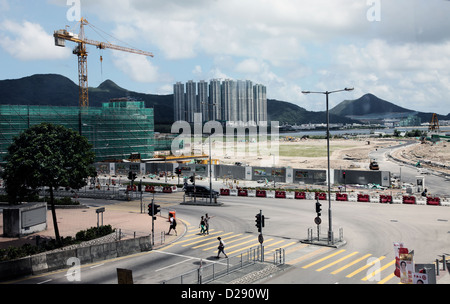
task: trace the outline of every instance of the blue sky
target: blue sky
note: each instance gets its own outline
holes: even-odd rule
[[[92,46],[88,47],[88,66],[89,86],[96,87],[104,80],[110,79],[120,86],[133,91],[156,94],[171,94],[173,83],[204,80],[216,78],[248,79],[266,86],[268,98],[284,100],[314,111],[325,110],[324,97],[320,95],[302,95],[301,90],[323,91],[355,87],[353,92],[338,93],[330,98],[330,108],[345,99],[355,99],[368,92],[408,109],[445,114],[450,112],[450,2],[442,0],[195,0],[32,0],[0,0],[0,79],[15,79],[36,74],[55,73],[63,75],[77,83],[77,58],[72,53],[73,43],[68,42],[65,48],[55,47],[52,32],[69,26],[71,31],[78,33],[77,12],[100,31],[86,26],[87,38],[153,52],[154,58],[110,50],[98,50]]]

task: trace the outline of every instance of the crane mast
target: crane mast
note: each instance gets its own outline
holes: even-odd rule
[[[86,39],[84,30],[84,26],[89,24],[87,20],[81,17],[80,24],[80,31],[78,35],[70,32],[65,29],[58,30],[54,32],[55,44],[56,46],[65,47],[65,40],[77,43],[77,45],[73,50],[73,54],[77,55],[78,59],[79,96],[79,103],[80,107],[89,107],[88,86],[87,57],[88,54],[86,48],[87,44],[95,46],[100,49],[105,49],[107,48],[132,53],[151,57],[155,56],[152,53],[135,49],[98,41]]]

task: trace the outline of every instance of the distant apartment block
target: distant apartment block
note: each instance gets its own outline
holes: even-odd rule
[[[209,84],[203,80],[197,83],[191,80],[184,84],[178,81],[174,86],[174,117],[175,121],[182,120],[190,123],[194,123],[194,113],[202,113],[202,117],[203,121],[215,120],[223,123],[238,122],[246,124],[257,124],[261,121],[267,121],[267,104],[266,87],[260,84],[254,84],[249,80],[234,80],[226,79],[222,81],[215,79],[209,81]]]

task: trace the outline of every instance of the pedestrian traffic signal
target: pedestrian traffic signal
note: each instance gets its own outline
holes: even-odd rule
[[[153,214],[155,215],[161,212],[160,207],[161,206],[157,204],[153,204],[154,208],[154,212]]]
[[[317,216],[321,217],[319,216],[321,216],[321,210],[322,212],[321,205],[322,207],[321,202],[320,204],[318,200],[316,203],[316,210]]]
[[[149,204],[148,205],[148,215],[151,216],[152,216],[152,210],[153,204],[151,203]]]
[[[152,203],[151,202],[148,206],[148,212],[149,216],[152,216],[153,214],[153,219],[156,219],[156,214],[160,213],[161,212],[160,207],[160,205]]]
[[[258,232],[261,232],[261,214],[259,213],[255,215],[256,219],[256,221],[255,219],[256,225],[254,225],[258,228]]]
[[[135,180],[137,176],[136,173],[135,173],[131,171],[129,171],[128,178],[130,180]]]
[[[263,227],[265,226],[264,221],[264,215],[261,214],[261,213],[257,213],[259,214],[256,214],[255,219],[256,217],[255,222],[256,222],[255,226],[258,228],[258,232],[261,232]]]

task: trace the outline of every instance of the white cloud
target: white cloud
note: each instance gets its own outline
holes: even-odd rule
[[[127,75],[134,81],[144,83],[150,83],[160,81],[160,76],[158,72],[158,68],[153,65],[146,57],[141,55],[135,54],[126,53],[117,51],[113,51],[113,58],[114,65]]]
[[[58,47],[55,46],[53,36],[45,32],[41,25],[24,20],[22,24],[9,20],[5,20],[0,23],[0,45],[7,53],[16,58],[22,60],[43,60],[64,59],[70,57],[71,52],[70,49]]]
[[[406,108],[425,112],[436,111],[441,114],[442,108],[438,105],[446,100],[449,92],[448,86],[450,77],[450,60],[446,54],[450,54],[450,40],[438,43],[424,43],[420,44],[410,43],[393,44],[378,39],[370,41],[365,45],[342,45],[337,48],[335,60],[335,71],[340,71],[340,82],[353,82],[359,93],[371,93]],[[338,84],[336,80],[325,77],[325,83]]]
[[[438,111],[440,103],[447,100],[450,75],[450,2],[441,0],[400,0],[380,1],[380,22],[371,22],[367,18],[370,2],[362,0],[304,0],[300,1],[284,0],[275,1],[265,0],[201,0],[173,0],[169,1],[157,0],[99,0],[83,2],[83,12],[97,14],[102,22],[114,24],[113,35],[139,48],[151,51],[169,65],[177,80],[194,75],[198,77],[247,79],[267,85],[269,97],[298,103],[307,109],[322,110],[324,104],[318,104],[315,97],[306,98],[299,93],[301,89],[316,90],[331,90],[351,86],[355,86],[355,92],[333,96],[333,103],[338,103],[344,99],[357,98],[369,92],[405,107],[428,111],[434,105]],[[116,61],[116,65],[133,79],[142,82],[161,80],[159,74],[163,67],[162,63],[156,68],[151,61],[126,56]]]

